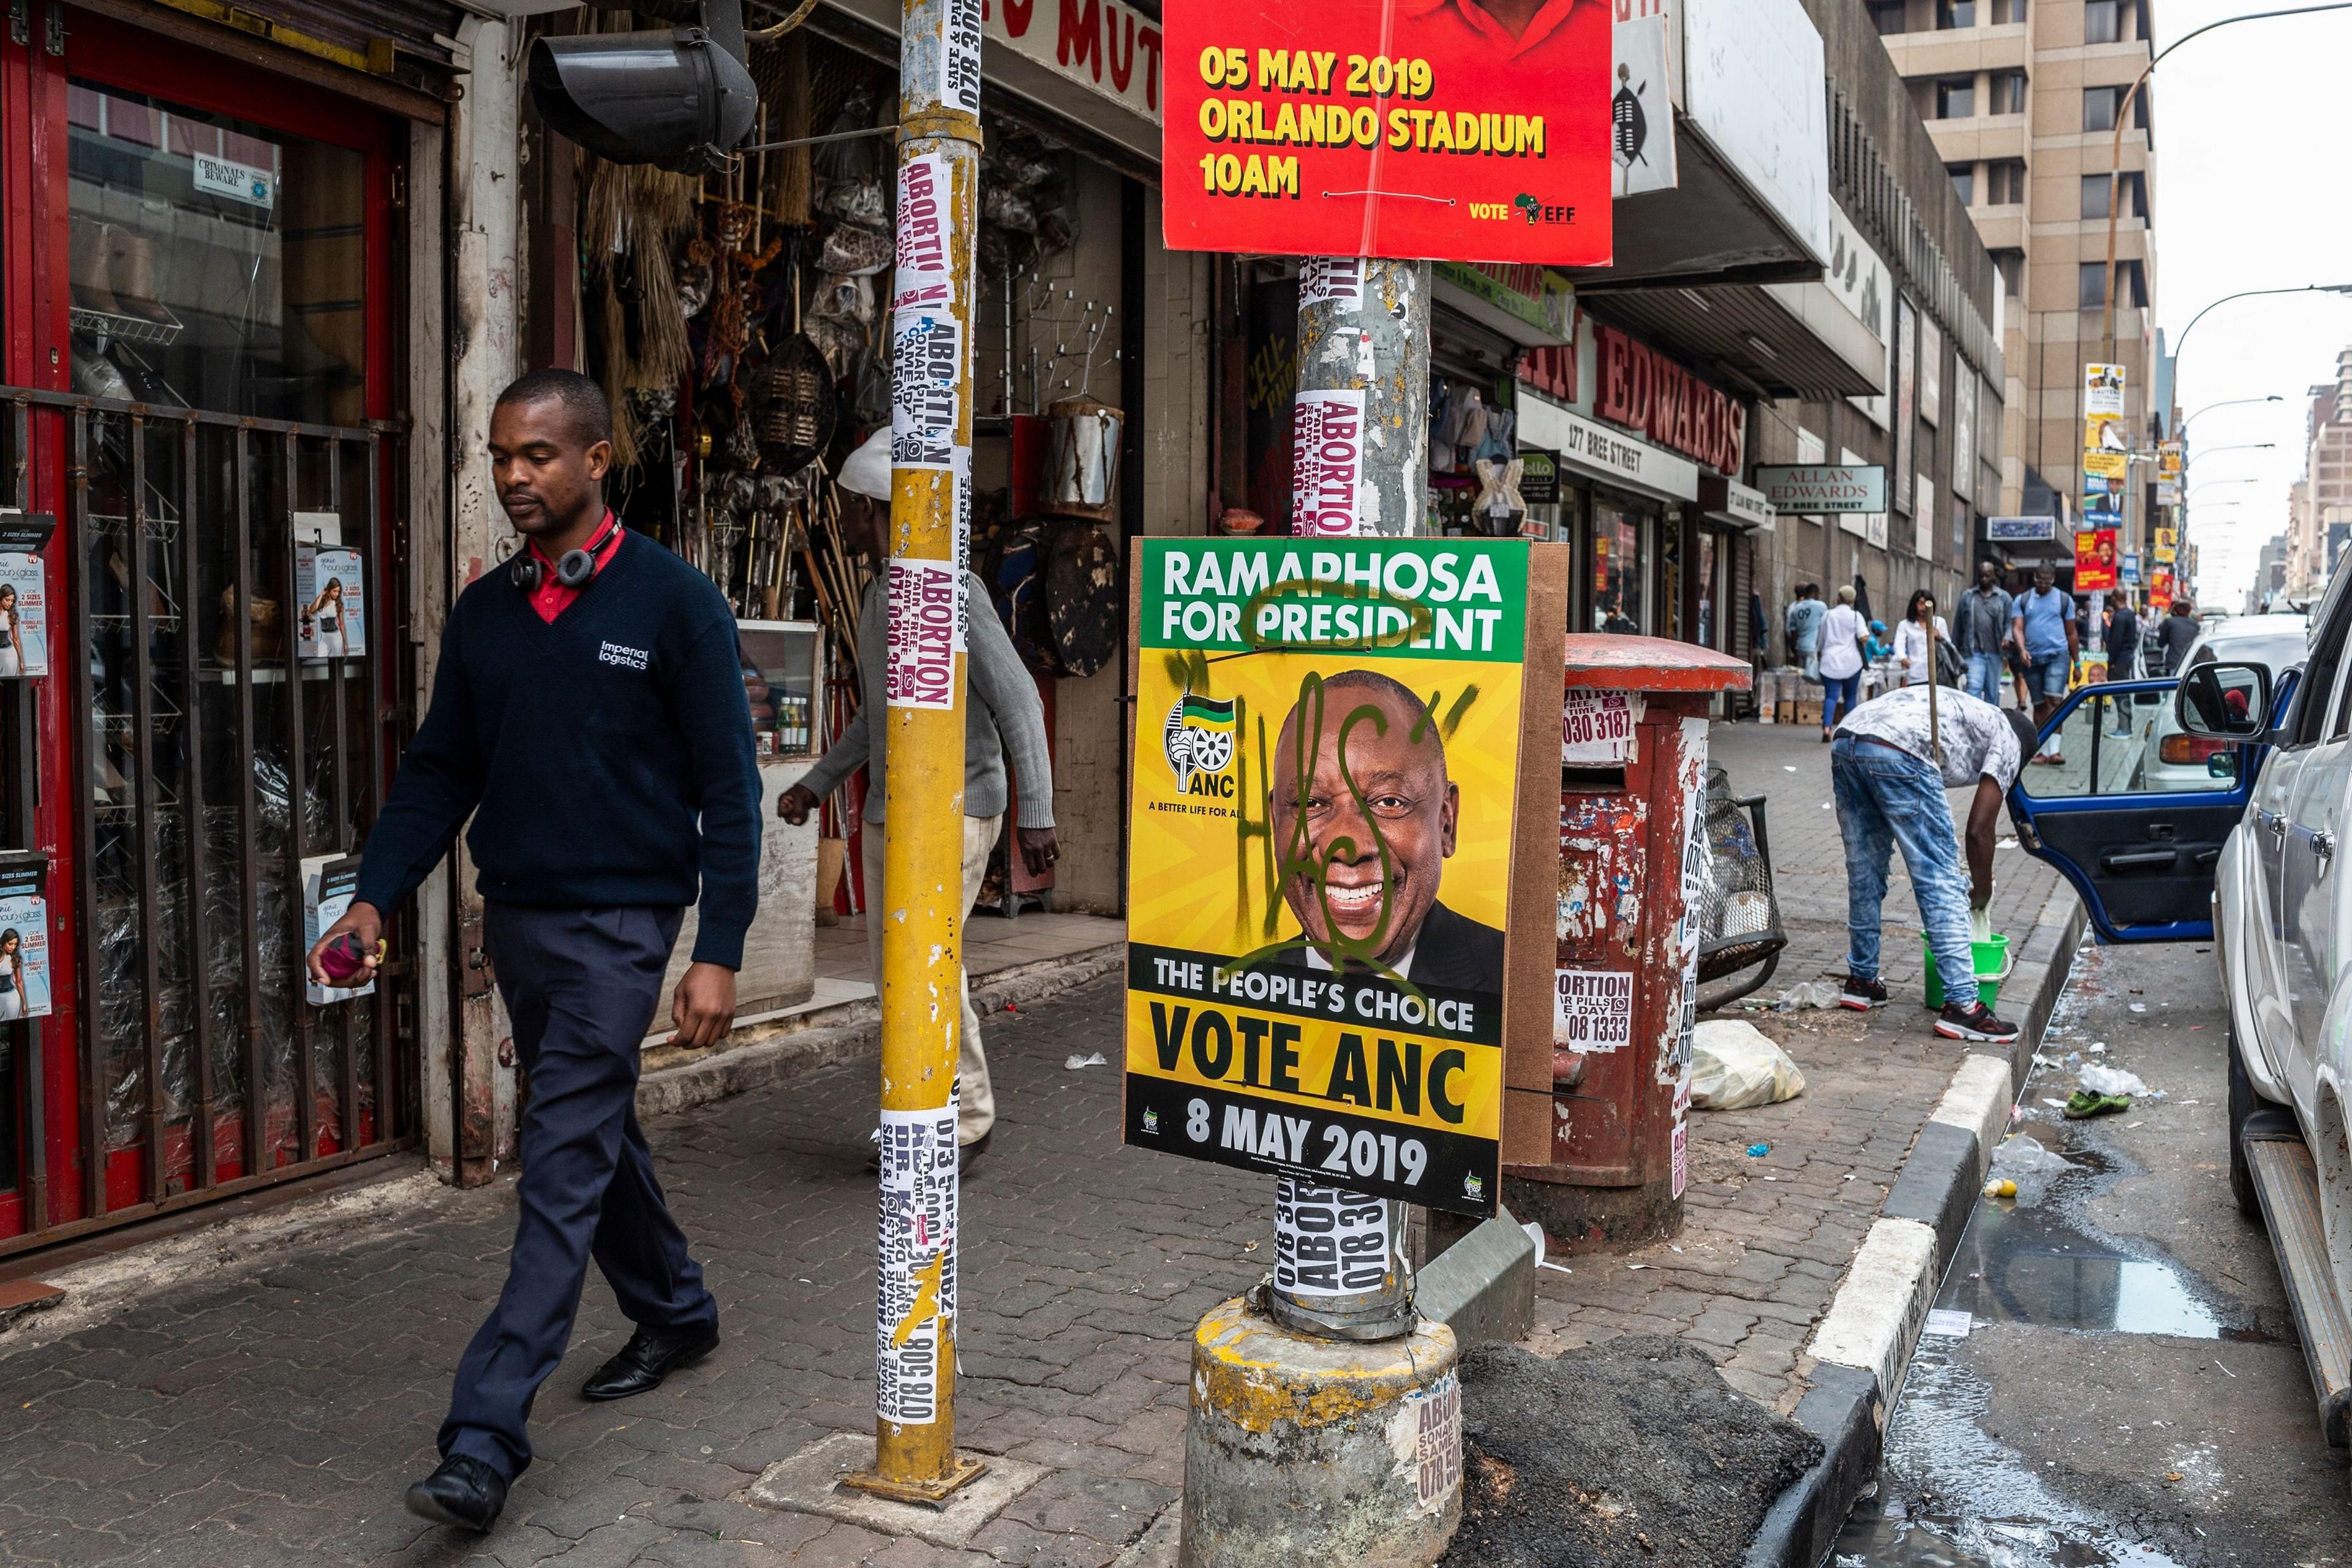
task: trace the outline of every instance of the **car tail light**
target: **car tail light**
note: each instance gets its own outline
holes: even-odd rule
[[[2159,762],[2168,764],[2202,764],[2210,758],[2231,749],[2231,742],[2203,738],[2184,734],[2166,736],[2159,743]]]

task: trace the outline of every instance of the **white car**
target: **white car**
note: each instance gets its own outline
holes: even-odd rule
[[[2181,728],[2170,693],[2150,693],[2149,700],[2135,708],[2139,729],[2147,742],[2141,765],[2146,788],[2167,792],[2211,789],[2215,779],[2235,772],[2238,748],[2231,742],[2189,734]],[[2183,672],[2202,663],[2262,664],[2273,679],[2305,657],[2308,617],[2298,613],[2231,617],[2207,626],[2182,660]]]
[[[2212,939],[2230,1010],[2230,1179],[2242,1211],[2267,1225],[2294,1306],[2324,1428],[2332,1442],[2345,1443],[2352,1412],[2352,1152],[2345,1099],[2352,1065],[2352,876],[2337,876],[2337,845],[2352,834],[2352,573],[2340,574],[2297,637],[2277,638],[2279,616],[2235,617],[2207,628],[2177,679],[2086,686],[2071,694],[2043,730],[2066,729],[2067,768],[2026,769],[2010,800],[2021,845],[2056,866],[2081,895],[2101,939],[2115,942]],[[2162,725],[2137,723],[2151,692],[2170,710]],[[2155,787],[2159,770],[2184,770],[2163,782],[2191,787]]]

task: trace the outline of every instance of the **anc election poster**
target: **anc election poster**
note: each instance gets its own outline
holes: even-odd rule
[[[1524,541],[1353,539],[1142,540],[1132,788],[1124,1137],[1135,1145],[1458,1212],[1492,1214],[1496,1197],[1503,1070],[1504,934],[1517,764],[1528,552]]]
[[[1163,125],[1163,233],[1170,249],[1603,266],[1612,258],[1612,7],[1595,0],[1556,0],[1532,12],[1470,0],[1171,0],[1164,16],[1167,109]],[[1670,111],[1657,132],[1670,137]]]

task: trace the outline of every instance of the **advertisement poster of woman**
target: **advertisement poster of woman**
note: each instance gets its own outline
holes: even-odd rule
[[[305,543],[299,546],[297,563],[298,650],[301,658],[322,659],[362,656],[366,652],[365,613],[362,557],[359,550],[331,545]]]

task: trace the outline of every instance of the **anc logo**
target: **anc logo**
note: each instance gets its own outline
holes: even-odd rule
[[[1195,777],[1222,774],[1232,760],[1234,743],[1235,703],[1231,700],[1218,700],[1188,691],[1170,711],[1164,728],[1164,752],[1176,778],[1180,793],[1226,793],[1208,786],[1206,778],[1196,788]]]

